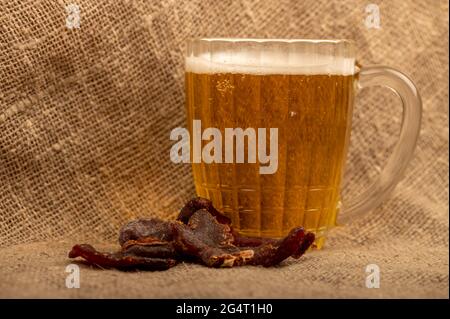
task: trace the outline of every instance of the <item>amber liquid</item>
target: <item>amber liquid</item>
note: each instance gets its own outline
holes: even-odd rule
[[[259,163],[210,163],[192,164],[197,195],[212,199],[215,206],[231,218],[235,229],[243,234],[251,236],[278,237],[286,235],[293,227],[300,226],[316,233],[316,245],[320,248],[327,230],[335,225],[339,204],[339,191],[349,137],[353,99],[354,75],[258,75],[225,73],[215,74],[200,74],[186,72],[186,87],[188,123],[191,134],[194,119],[202,120],[202,128],[213,127],[220,129],[224,136],[224,128],[278,128],[278,170],[274,175],[259,174]],[[209,141],[202,141],[204,146]]]

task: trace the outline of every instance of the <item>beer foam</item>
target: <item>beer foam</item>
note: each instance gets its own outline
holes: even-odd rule
[[[274,74],[321,75],[325,74],[336,75],[351,75],[355,73],[355,59],[341,56],[310,54],[279,52],[262,52],[257,53],[243,52],[234,52],[230,53],[224,52],[205,53],[196,56],[192,55],[186,57],[185,63],[186,71],[196,73],[208,74],[217,73],[237,73],[263,75]]]

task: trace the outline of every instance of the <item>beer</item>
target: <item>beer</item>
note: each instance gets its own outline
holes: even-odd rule
[[[335,224],[339,203],[339,191],[350,130],[355,76],[346,63],[341,63],[335,58],[331,68],[324,69],[306,64],[294,69],[274,57],[274,62],[266,59],[265,66],[246,64],[248,56],[241,63],[227,64],[213,63],[200,57],[187,56],[186,61],[186,91],[188,123],[191,136],[193,120],[201,120],[202,126],[218,128],[223,135],[225,128],[278,128],[278,168],[274,174],[260,174],[259,163],[192,163],[196,191],[198,195],[212,200],[216,208],[223,212],[232,219],[234,229],[247,236],[278,237],[284,236],[294,227],[303,226],[306,230],[316,232],[318,247],[322,245],[325,232]],[[273,64],[277,67],[266,67]],[[209,141],[202,141],[203,145]],[[244,154],[247,154],[247,145]]]

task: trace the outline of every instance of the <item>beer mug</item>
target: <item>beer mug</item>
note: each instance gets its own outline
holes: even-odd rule
[[[196,191],[199,196],[210,199],[216,208],[231,218],[233,227],[243,235],[276,238],[284,236],[294,227],[302,226],[316,235],[316,247],[321,248],[328,230],[336,225],[337,214],[341,211],[345,221],[360,213],[371,211],[386,198],[399,181],[413,154],[420,128],[421,114],[421,100],[416,88],[409,78],[397,70],[383,66],[359,67],[356,63],[354,42],[347,40],[332,40],[203,38],[188,41],[185,62],[185,79],[187,116],[190,135],[191,160]],[[381,86],[391,89],[400,96],[403,106],[403,119],[398,142],[380,175],[364,192],[347,202],[340,202],[340,188],[350,135],[354,97],[358,90],[372,86]],[[245,155],[235,153],[229,154],[229,148]],[[268,153],[273,161],[268,163]]]

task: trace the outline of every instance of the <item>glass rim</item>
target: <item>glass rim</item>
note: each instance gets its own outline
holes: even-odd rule
[[[308,51],[314,54],[321,53],[325,56],[329,54],[355,58],[356,52],[356,44],[354,40],[342,38],[343,39],[313,39],[291,38],[250,38],[228,37],[196,37],[187,39],[186,43],[185,52],[186,56],[206,50],[240,50],[240,48],[246,48],[276,50],[292,46],[293,50]]]
[[[316,43],[318,44],[322,43],[337,44],[344,44],[355,45],[355,41],[351,39],[344,38],[338,39],[318,39],[296,38],[251,38],[229,37],[195,37],[187,39],[187,43],[200,42],[227,42],[231,43],[240,42],[268,43],[307,43],[312,44]]]
[[[214,71],[229,72],[245,69],[248,73],[277,72],[320,72],[324,74],[333,74],[337,73],[354,74],[355,70],[356,50],[355,41],[344,39],[287,39],[265,38],[236,38],[205,37],[199,38],[187,39],[185,53],[185,69],[206,73]]]

